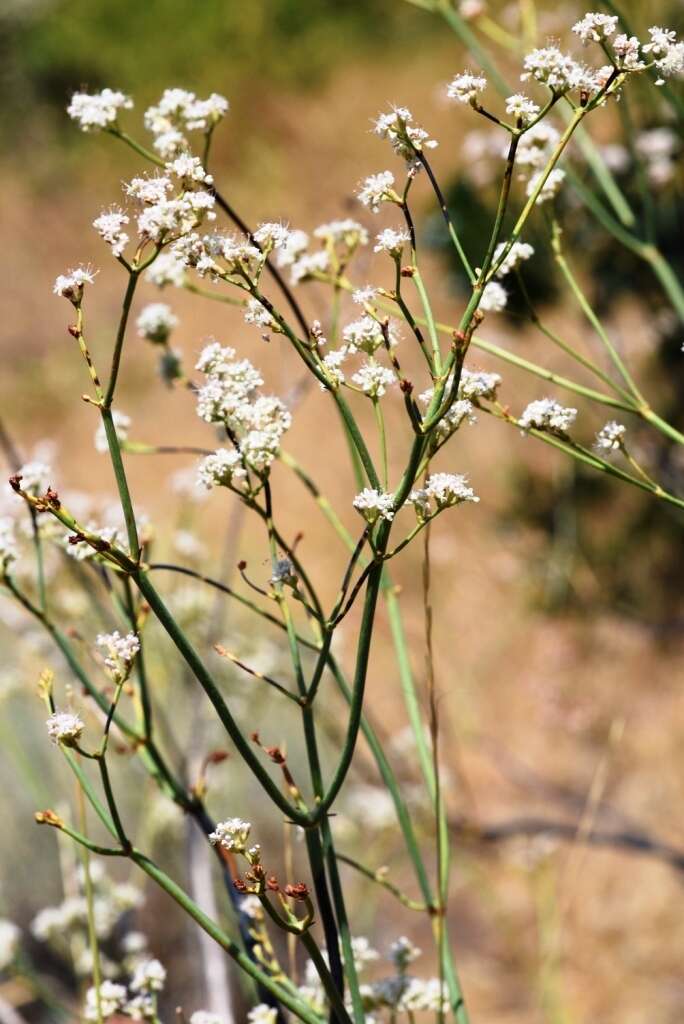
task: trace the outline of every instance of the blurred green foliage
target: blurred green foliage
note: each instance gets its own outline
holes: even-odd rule
[[[21,121],[45,108],[49,114],[62,109],[71,93],[82,86],[97,90],[106,85],[134,93],[140,104],[153,100],[169,84],[201,92],[220,91],[232,97],[246,89],[307,88],[320,82],[329,70],[343,62],[385,57],[397,47],[415,45],[417,31],[424,37],[438,30],[437,22],[397,0],[161,0],[4,0],[0,4],[0,85],[4,99],[0,112],[0,132],[4,135]]]

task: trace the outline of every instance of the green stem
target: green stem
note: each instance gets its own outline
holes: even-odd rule
[[[274,803],[287,816],[297,823],[303,825],[308,822],[308,816],[288,801],[283,795],[280,789],[264,768],[240,730],[222,697],[214,681],[182,630],[173,617],[152,584],[147,573],[138,573],[134,578],[135,583],[209,698],[225,728],[241,756]]]

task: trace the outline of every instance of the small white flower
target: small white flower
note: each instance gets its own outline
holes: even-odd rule
[[[261,903],[258,897],[254,895],[249,895],[240,900],[239,908],[241,912],[252,919],[261,919],[264,913]]]
[[[267,222],[259,225],[252,236],[262,249],[266,249],[270,252],[271,250],[286,249],[290,243],[291,233],[288,227],[278,222]]]
[[[362,351],[369,355],[373,355],[377,350],[385,345],[385,337],[382,325],[367,313],[361,319],[354,321],[343,328],[342,335],[346,349],[350,354]],[[396,331],[391,322],[387,329],[389,342],[391,347],[397,343]]]
[[[243,853],[246,849],[251,828],[251,824],[238,818],[231,818],[217,824],[214,832],[209,835],[209,841],[211,845],[216,845],[230,852]]]
[[[362,492],[356,495],[353,501],[353,506],[364,518],[371,526],[380,518],[390,521],[394,518],[393,495],[385,492],[381,492],[376,489],[364,488]]]
[[[332,387],[338,387],[345,382],[345,375],[341,368],[348,354],[347,349],[343,348],[338,350],[332,350],[325,355],[322,362],[326,378]],[[322,390],[326,388],[321,384]]]
[[[268,330],[280,331],[280,327],[268,309],[264,306],[260,300],[253,298],[248,301],[245,308],[244,317],[246,323],[258,326]]]
[[[404,972],[407,966],[421,956],[421,950],[414,945],[407,937],[403,936],[391,944],[389,952],[389,958],[399,972]]]
[[[132,632],[122,636],[117,630],[109,634],[99,634],[96,639],[97,646],[103,648],[107,654],[104,660],[104,665],[114,673],[123,675],[131,665],[140,650],[140,642],[138,636]]]
[[[299,257],[291,266],[291,284],[296,285],[314,279],[319,275],[325,275],[331,270],[330,257],[328,251],[322,250],[312,253],[306,253]]]
[[[190,1018],[190,1024],[226,1024],[223,1017],[208,1011],[200,1010],[193,1013]]]
[[[534,247],[528,243],[514,242],[508,251],[503,261],[496,271],[495,277],[500,278],[504,277],[512,271],[523,262],[529,259],[534,253]],[[497,265],[508,244],[503,242],[498,244],[495,250],[493,258],[493,266]]]
[[[177,287],[182,287],[185,279],[185,267],[170,253],[161,253],[145,273],[146,280],[160,288],[170,285]]]
[[[136,324],[139,336],[155,343],[164,344],[168,339],[172,330],[179,324],[178,318],[166,303],[151,303],[144,307],[137,319]]]
[[[125,986],[105,979],[99,986],[99,1011],[98,1007],[98,994],[95,988],[91,987],[86,994],[86,1001],[84,1014],[86,1021],[93,1022],[99,1020],[100,1012],[104,1019],[111,1017],[123,1008],[127,998],[127,991]]]
[[[0,919],[0,971],[7,969],[12,963],[18,951],[21,935],[20,929],[11,921],[4,919]]]
[[[496,281],[491,281],[486,284],[482,294],[479,307],[482,311],[489,312],[500,312],[504,310],[507,304],[508,294],[501,284]]]
[[[655,65],[662,76],[667,77],[679,75],[684,71],[684,42],[679,41],[674,31],[655,26],[649,28],[650,42],[643,46],[643,52],[650,54],[654,59]],[[662,78],[655,84],[663,84]]]
[[[374,286],[369,285],[356,289],[352,292],[352,300],[355,304],[364,306],[367,304],[372,304],[378,290]]]
[[[79,304],[82,298],[84,285],[94,283],[94,272],[88,267],[80,266],[72,270],[69,270],[66,275],[59,275],[56,279],[53,288],[53,293],[62,297],[66,298],[75,305]]]
[[[101,130],[116,124],[119,110],[133,108],[133,103],[131,99],[121,92],[105,88],[100,93],[90,94],[79,92],[75,93],[67,109],[68,115],[77,122],[82,130],[87,132]]]
[[[571,56],[562,53],[555,45],[534,50],[524,58],[524,72],[521,76],[521,80],[525,81],[531,78],[545,85],[555,93],[562,94],[566,92],[577,84],[577,76],[581,69]]]
[[[276,251],[276,264],[280,267],[288,267],[293,265],[303,254],[307,250],[309,243],[309,237],[307,233],[299,229],[289,231],[287,241]]]
[[[162,990],[165,983],[167,972],[158,959],[152,959],[137,965],[133,978],[130,984],[131,990],[135,992],[143,991],[152,992],[158,992]]]
[[[397,230],[386,228],[376,236],[376,243],[374,247],[374,253],[385,252],[396,259],[400,258],[403,250],[406,245],[410,243],[410,236],[407,230]]]
[[[609,455],[621,449],[626,432],[626,427],[615,421],[609,421],[597,432],[594,445],[594,449],[598,454],[605,455]]]
[[[78,741],[85,727],[78,715],[68,712],[54,712],[47,720],[46,724],[49,737],[55,744],[62,743],[66,746],[74,746]]]
[[[248,1012],[247,1017],[248,1024],[276,1024],[277,1016],[277,1010],[273,1007],[271,1007],[266,1004],[259,1004]]]
[[[158,175],[150,177],[135,177],[128,183],[124,183],[123,189],[125,194],[131,198],[145,204],[154,204],[166,198],[168,193],[172,188],[171,179],[165,176]]]
[[[355,220],[349,218],[324,223],[318,226],[313,233],[315,238],[330,243],[335,246],[342,246],[346,249],[348,254],[355,249],[368,243],[368,233],[364,226]]]
[[[426,980],[415,978],[410,978],[403,990],[397,1007],[402,1011],[413,1013],[423,1011],[448,1013],[449,1008],[448,992],[446,984],[435,978]]]
[[[467,103],[474,105],[477,101],[478,95],[487,88],[487,80],[484,76],[472,75],[469,71],[455,76],[447,88],[447,97],[463,103]]]
[[[619,18],[615,16],[591,12],[584,15],[582,19],[572,26],[572,31],[578,35],[584,45],[593,42],[600,42],[607,39],[615,33]]]
[[[371,398],[379,398],[383,397],[388,387],[396,383],[394,372],[376,363],[365,363],[352,377],[352,382]]]
[[[50,483],[53,472],[52,468],[45,463],[36,459],[22,465],[16,473],[20,478],[22,490],[35,496],[41,495],[45,493]]]
[[[536,205],[540,205],[554,198],[559,191],[566,176],[566,172],[562,169],[558,168],[554,168],[547,176],[536,200]],[[528,197],[533,195],[539,183],[544,172],[540,172],[532,177],[528,182],[526,188],[526,193]]]
[[[113,208],[103,213],[93,222],[93,226],[106,243],[111,247],[112,253],[115,257],[121,256],[129,240],[129,235],[123,230],[123,226],[129,223],[129,218],[121,209]]]
[[[502,382],[501,376],[496,372],[489,373],[482,371],[472,371],[462,368],[458,391],[458,398],[470,400],[483,399],[492,401],[496,399],[497,391]]]
[[[128,431],[131,425],[131,418],[126,414],[117,410],[112,410],[112,418],[116,434],[120,444],[128,439]],[[109,449],[105,428],[102,422],[98,427],[95,434],[94,441],[95,449],[100,453],[107,453]]]
[[[188,153],[183,153],[171,161],[167,162],[165,170],[179,178],[183,183],[196,182],[210,184],[213,182],[213,178],[204,169],[199,157],[194,157]]]
[[[536,117],[540,110],[539,106],[523,94],[515,94],[510,96],[506,100],[506,112],[524,125],[526,125]]]
[[[417,165],[416,153],[429,148],[435,148],[438,144],[435,140],[431,139],[425,129],[414,124],[412,114],[406,107],[394,107],[389,113],[380,115],[374,123],[374,132],[380,137],[388,140],[396,154],[406,160],[412,168]]]
[[[365,206],[369,207],[373,213],[378,213],[382,202],[391,201],[397,202],[398,198],[393,188],[395,180],[393,174],[389,171],[384,171],[367,177],[362,184],[357,193],[359,201]]]
[[[639,71],[644,69],[646,65],[640,59],[640,43],[637,37],[628,35],[623,33],[615,37],[612,44],[613,52],[617,59],[618,66],[622,69],[629,71]]]
[[[546,398],[532,402],[527,406],[518,422],[523,431],[532,428],[557,434],[565,435],[575,422],[577,412],[576,408],[564,407],[552,399]]]
[[[240,453],[234,449],[221,448],[211,455],[205,457],[199,465],[197,472],[197,482],[207,490],[217,486],[228,486],[235,481],[246,477],[246,473]]]

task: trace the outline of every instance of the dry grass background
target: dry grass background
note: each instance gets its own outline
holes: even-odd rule
[[[549,556],[544,539],[531,528],[502,528],[511,474],[520,461],[534,465],[552,485],[559,471],[558,458],[484,417],[449,448],[443,468],[468,473],[482,503],[440,519],[433,536],[437,666],[450,811],[455,823],[464,816],[473,829],[454,834],[452,934],[473,1020],[496,1024],[679,1024],[684,1013],[682,874],[656,858],[544,835],[480,843],[476,829],[525,817],[585,828],[649,832],[662,841],[684,849],[681,638],[664,645],[650,628],[613,614],[549,616],[535,606],[532,567]],[[96,210],[117,198],[119,180],[137,170],[136,160],[103,138],[92,139],[92,168],[72,166],[39,191],[4,171],[0,404],[7,424],[25,449],[46,436],[58,443],[59,488],[112,492],[108,461],[91,448],[96,414],[78,398],[86,382],[66,325],[64,304],[50,295],[52,279],[70,263],[89,259],[102,268],[87,305],[95,355],[108,352],[121,293],[121,275],[89,227]],[[217,142],[214,172],[223,189],[251,221],[282,217],[306,229],[328,218],[352,213],[352,191],[359,178],[387,164],[387,153],[366,130],[370,118],[389,101],[407,102],[441,141],[434,164],[448,170],[457,162],[464,121],[438,102],[434,90],[461,62],[450,39],[406,63],[347,64],[314,95],[271,94],[252,111],[248,94],[232,97],[239,134],[230,119]],[[185,393],[166,391],[156,384],[152,352],[130,332],[118,406],[133,416],[133,439],[155,443],[212,443]],[[300,379],[294,359],[276,339],[267,349],[230,309],[174,293],[170,299],[182,322],[175,340],[190,362],[208,332],[250,355],[281,394]],[[309,470],[320,464],[320,485],[347,519],[352,484],[345,451],[324,396],[312,389],[299,405],[287,446]],[[278,472],[275,484],[285,533],[304,532],[300,550],[325,592],[331,593],[345,554],[303,492]],[[406,723],[386,623],[381,616],[369,685],[369,709],[388,735],[401,733]],[[189,458],[127,459],[134,498],[150,513],[162,538],[169,526],[168,475]],[[411,550],[396,568],[418,677],[423,665],[422,616],[418,589],[419,550]],[[563,365],[539,340],[491,316],[482,331],[490,339],[552,366]],[[7,865],[25,886],[28,874],[17,866],[19,851],[48,849],[37,843],[24,798],[4,842]],[[503,397],[516,409],[544,388],[521,374],[474,353],[470,363],[504,373]],[[359,910],[372,937],[385,946],[404,924],[393,906],[382,902]],[[202,510],[202,530],[218,555],[230,502],[218,495]],[[460,310],[435,259],[428,270],[440,318],[454,322]],[[239,555],[258,564],[265,556],[260,537],[248,527],[241,536]],[[581,337],[584,329],[573,309],[559,308],[550,314],[569,336]],[[616,328],[624,335],[646,329],[636,308],[625,307]],[[373,843],[369,855],[379,862],[395,855],[391,829]],[[6,793],[22,785],[8,758],[4,761]],[[27,914],[32,897],[15,891],[8,901]],[[305,293],[310,315],[322,312],[316,293]],[[421,182],[418,208],[427,211],[430,197]],[[645,498],[630,495],[611,515]],[[361,799],[351,812],[363,821],[367,811]],[[136,307],[155,296],[148,285]],[[16,657],[10,644],[4,660]]]

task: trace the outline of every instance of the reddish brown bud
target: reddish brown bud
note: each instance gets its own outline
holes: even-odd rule
[[[75,338],[79,338],[81,334],[81,331],[78,325],[73,324],[69,325],[67,329],[71,336]]]
[[[414,276],[415,272],[415,268],[412,266],[408,266],[401,268],[400,273],[402,277],[409,278]]]
[[[279,891],[279,884],[276,876],[272,875],[266,880],[266,888],[270,891],[276,892]]]
[[[58,494],[50,485],[45,494],[44,499],[47,503],[56,508],[59,508],[61,504]]]
[[[309,894],[309,890],[305,883],[300,882],[293,884],[288,884],[285,888],[285,894],[292,899],[297,900],[304,900],[308,898]]]
[[[284,764],[286,759],[278,746],[271,747],[265,748],[265,752],[273,762],[280,765]]]
[[[402,379],[400,382],[400,390],[405,394],[411,394],[413,390],[414,386],[410,381],[406,379]]]
[[[247,567],[247,562],[243,560],[242,560],[238,562],[237,567],[239,571],[243,572]]]
[[[239,878],[233,879],[233,885],[236,890],[241,893],[248,892],[247,887],[243,880]]]
[[[207,755],[205,763],[207,764],[219,764],[228,759],[230,756],[228,752],[223,750],[217,750],[211,752]]]
[[[21,488],[21,474],[16,473],[9,477],[9,483],[13,490],[18,492]]]

